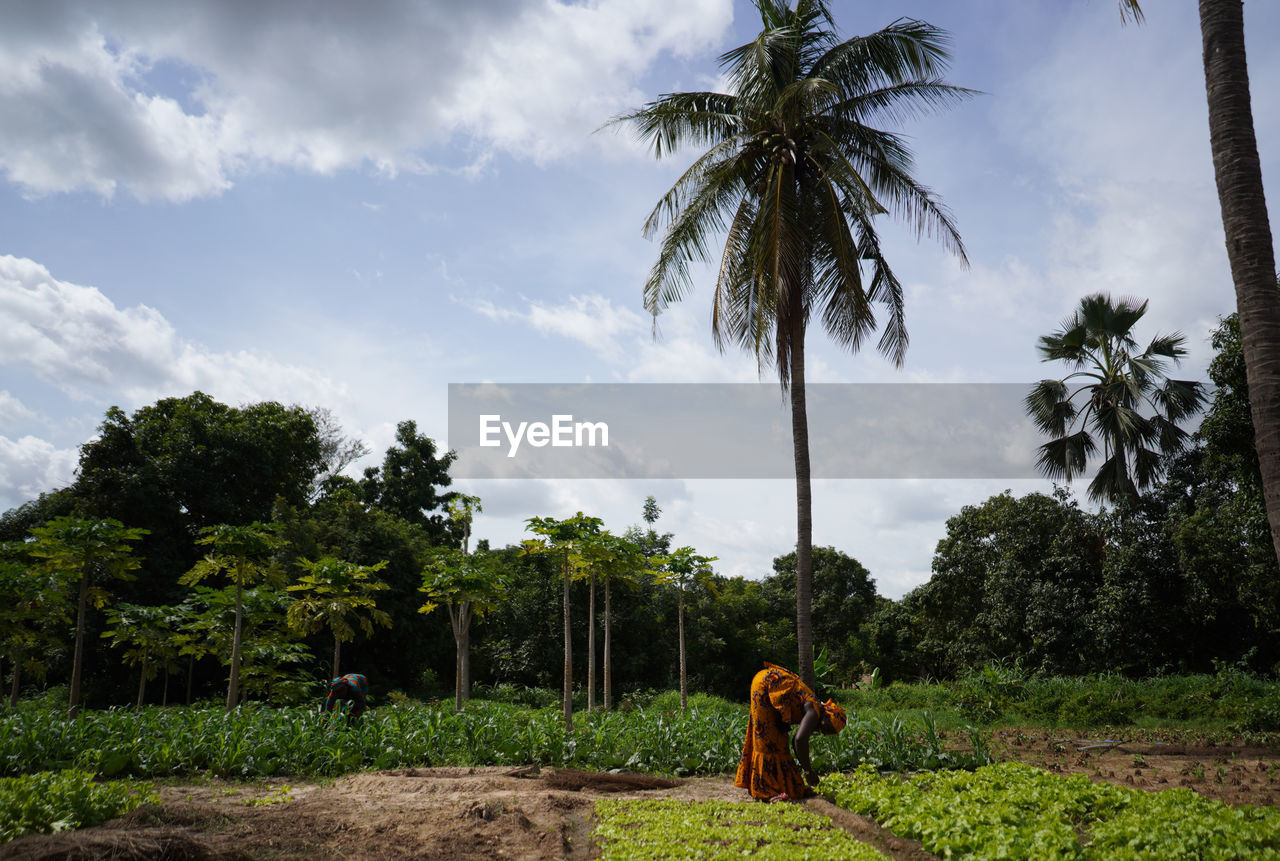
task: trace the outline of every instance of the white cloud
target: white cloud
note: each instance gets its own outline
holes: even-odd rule
[[[5,509],[37,496],[41,493],[67,485],[71,482],[78,462],[78,451],[59,449],[47,441],[26,435],[16,440],[0,435],[0,489],[0,509]]]
[[[9,427],[18,422],[34,418],[35,413],[24,405],[21,401],[6,391],[0,390],[0,428]]]
[[[28,259],[4,255],[0,257],[0,314],[9,324],[0,330],[0,365],[25,367],[49,384],[74,398],[124,399],[132,403],[144,403],[166,395],[185,394],[197,388],[230,403],[269,400],[322,403],[343,392],[344,388],[309,370],[284,364],[254,352],[216,353],[181,339],[161,313],[144,305],[119,310],[100,290],[57,280],[44,266]]]
[[[7,12],[0,47],[0,170],[32,196],[84,188],[108,197],[122,186],[139,198],[181,200],[216,194],[247,170],[282,166],[322,173],[367,165],[388,176],[400,171],[483,170],[495,150],[541,161],[584,149],[602,120],[640,99],[631,84],[660,56],[704,51],[732,20],[731,0],[667,0],[638,4],[626,0],[456,3],[385,0],[358,4],[286,2],[250,4],[145,2],[110,4],[52,0]],[[433,148],[470,139],[466,164],[431,165]]]

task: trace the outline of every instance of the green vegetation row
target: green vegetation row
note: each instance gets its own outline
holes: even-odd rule
[[[745,707],[702,696],[687,711],[648,709],[576,714],[572,731],[565,730],[561,713],[554,708],[532,709],[474,700],[461,712],[407,701],[370,710],[357,727],[332,732],[315,710],[247,705],[230,712],[214,706],[87,711],[73,721],[58,709],[19,709],[0,716],[0,773],[10,775],[75,767],[106,776],[164,777],[204,773],[240,778],[288,775],[331,776],[357,770],[449,765],[473,766],[538,764],[594,770],[622,769],[665,774],[718,774],[732,771],[737,765],[748,718]],[[974,751],[954,751],[928,718],[914,725],[899,721],[859,720],[855,717],[841,735],[814,741],[814,765],[821,770],[849,770],[864,762],[882,769],[973,767],[991,761],[982,739],[974,733],[969,742]]]
[[[821,780],[818,791],[842,807],[874,818],[899,836],[919,839],[927,850],[946,857],[1067,859],[1082,858],[1130,859],[1153,858],[1231,859],[1280,857],[1280,810],[1247,806],[1234,808],[1182,788],[1151,792],[1092,781],[1082,775],[1058,776],[1021,763],[1000,763],[969,772],[943,772],[916,775],[908,780],[882,776],[865,766],[849,774],[828,775]]]
[[[64,831],[96,824],[121,815],[145,803],[159,802],[152,787],[128,781],[96,781],[93,774],[82,770],[69,769],[56,772],[41,772],[18,777],[0,778],[0,844],[25,834]]]
[[[829,819],[792,804],[733,803],[713,801],[697,803],[673,799],[652,800],[605,800],[595,803],[597,823],[594,833],[606,861],[644,861],[651,859],[694,858],[710,861],[727,861],[745,856],[783,861],[800,858],[811,861],[881,859],[883,854],[834,826]]]
[[[1069,677],[1034,677],[1014,665],[992,664],[946,684],[896,683],[880,688],[841,692],[840,701],[853,710],[888,712],[925,710],[988,726],[1026,724],[1073,727],[1176,725],[1242,734],[1280,731],[1280,683],[1228,668],[1213,674],[1131,679],[1116,675]]]

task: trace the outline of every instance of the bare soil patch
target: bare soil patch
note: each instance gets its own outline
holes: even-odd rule
[[[355,774],[331,781],[277,779],[249,784],[209,779],[158,787],[162,801],[100,826],[57,835],[31,835],[0,846],[0,860],[53,861],[57,859],[166,859],[170,861],[377,859],[588,859],[599,857],[591,839],[593,803],[603,797],[744,801],[749,797],[726,776],[686,778],[531,768],[423,768]],[[1034,729],[998,731],[994,743],[999,758],[1020,760],[1061,774],[1080,773],[1092,778],[1152,790],[1183,786],[1230,804],[1276,805],[1280,800],[1280,751],[1206,744],[1171,744],[1092,738],[1080,733]],[[899,838],[867,818],[840,809],[820,798],[803,802],[861,840],[896,859],[931,859],[918,842]]]

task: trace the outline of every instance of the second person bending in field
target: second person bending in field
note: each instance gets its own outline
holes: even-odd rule
[[[784,800],[814,795],[812,788],[818,780],[809,758],[809,738],[815,730],[833,735],[845,727],[847,719],[845,710],[831,700],[819,702],[813,691],[795,674],[784,668],[766,661],[763,669],[753,677],[750,692],[750,715],[742,754],[735,778],[735,786],[748,789],[754,798],[769,800]],[[789,744],[788,733],[791,725],[798,725]]]

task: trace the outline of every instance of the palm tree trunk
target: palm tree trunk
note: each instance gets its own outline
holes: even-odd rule
[[[790,388],[796,485],[797,509],[796,617],[797,621],[798,664],[797,671],[803,681],[812,688],[815,684],[811,608],[812,602],[812,510],[811,479],[804,369],[804,325],[803,312],[797,307],[791,313],[790,362]],[[795,306],[800,304],[799,291],[795,291]]]
[[[606,711],[611,710],[612,706],[611,642],[611,614],[610,581],[607,577],[604,582],[604,641],[603,664],[603,706]]]
[[[145,658],[142,663],[140,675],[140,681],[136,706],[136,710],[140,711],[142,707],[145,694],[147,663]]]
[[[1276,285],[1276,267],[1252,115],[1244,39],[1242,0],[1199,0],[1211,148],[1229,259],[1235,289],[1255,439],[1267,514],[1276,555],[1280,560],[1280,293]]]
[[[230,663],[230,674],[226,705],[226,710],[231,711],[239,704],[239,667],[241,647],[242,621],[242,586],[237,582],[236,593],[233,645]]]
[[[334,647],[332,659],[332,673],[331,678],[338,678],[340,674],[340,654],[341,642],[335,633],[334,640]]]
[[[595,643],[595,574],[593,570],[589,575],[589,613],[588,636],[588,672],[587,695],[587,710],[592,711],[595,707],[596,654]]]
[[[189,660],[186,689],[186,705],[191,706],[193,699],[194,666],[196,659],[194,654],[189,656]]]
[[[70,685],[69,708],[69,718],[74,719],[79,716],[80,708],[80,689],[83,660],[83,644],[87,605],[87,600],[89,581],[89,574],[87,570],[83,573],[80,583],[77,612],[76,635],[74,648],[73,667]]]
[[[687,710],[687,683],[684,614],[684,589],[680,586],[678,605],[678,629],[679,651],[679,663],[681,706],[682,711]]]
[[[570,610],[570,583],[569,558],[566,552],[562,573],[563,601],[563,622],[564,644],[562,704],[562,711],[566,730],[572,730],[572,672],[573,674],[571,635]]]

